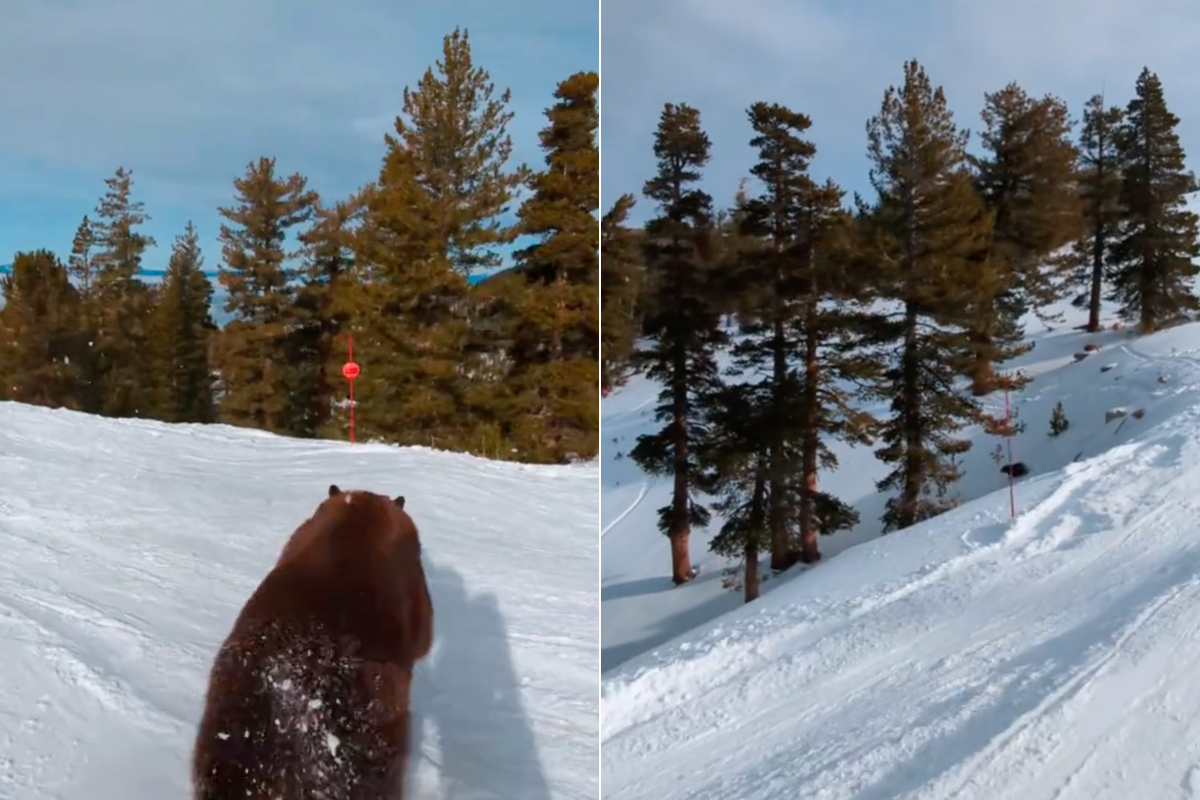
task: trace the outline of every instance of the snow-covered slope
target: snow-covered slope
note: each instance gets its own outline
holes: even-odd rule
[[[669,502],[671,487],[669,479],[646,477],[628,456],[639,435],[657,429],[653,417],[658,385],[642,376],[635,376],[623,387],[602,401],[601,550],[602,643],[601,668],[605,671],[741,604],[740,594],[721,588],[722,571],[728,562],[708,552],[708,541],[720,529],[717,516],[708,530],[694,530],[691,539],[692,562],[700,568],[700,577],[680,588],[671,586],[668,542],[657,529],[657,510]],[[822,551],[827,557],[875,534],[876,509],[872,481],[884,473],[869,449],[833,445],[841,463],[839,472],[822,477],[828,488],[863,509],[864,522],[855,531],[822,540]],[[772,589],[769,577],[762,590]]]
[[[596,466],[528,467],[427,450],[291,440],[222,426],[179,426],[98,418],[0,402],[0,799],[133,800],[189,797],[188,760],[210,662],[242,604],[273,563],[286,536],[321,502],[330,483],[403,495],[422,535],[436,618],[435,651],[418,669],[414,687],[414,797],[540,800],[598,798]]]
[[[1200,797],[1200,495],[1200,326],[1192,324],[1140,339],[1116,330],[1093,336],[1065,328],[1042,334],[1024,364],[1038,379],[1014,401],[1029,429],[1017,440],[1017,454],[1034,472],[1016,485],[1016,519],[984,438],[967,463],[963,507],[922,525],[881,538],[851,535],[857,543],[809,570],[769,582],[773,589],[748,607],[715,583],[669,589],[646,585],[640,605],[660,618],[659,642],[631,648],[626,661],[603,675],[601,700],[602,784],[610,800],[728,800],[948,798],[1079,800]],[[632,568],[664,576],[667,544],[652,528],[656,486],[648,485],[644,499],[603,538],[604,652],[610,653],[610,635],[636,643],[647,623],[608,612],[621,584],[610,577],[609,543],[640,538],[652,561]],[[833,476],[839,487],[871,493],[869,464]],[[1047,436],[1050,408],[1061,399],[1072,427],[1058,439]],[[612,515],[620,505],[606,472],[601,514]],[[1105,423],[1105,411],[1117,408],[1145,413]],[[1089,341],[1102,349],[1077,364],[1071,357]],[[669,611],[657,610],[654,590],[669,598]],[[686,633],[671,625],[682,619],[700,626]],[[625,527],[642,512],[640,533]],[[838,537],[822,540],[829,553]]]

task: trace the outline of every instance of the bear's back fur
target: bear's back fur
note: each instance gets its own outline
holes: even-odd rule
[[[427,654],[432,642],[432,607],[420,559],[419,536],[402,500],[366,492],[344,492],[331,485],[329,498],[293,533],[274,566],[244,606],[214,661],[193,755],[192,773],[195,800],[260,800],[303,797],[331,800],[399,800],[406,760],[409,688],[413,664]]]

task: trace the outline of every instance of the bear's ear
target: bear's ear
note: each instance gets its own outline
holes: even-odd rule
[[[393,501],[395,505],[401,509],[404,509],[405,505],[405,497],[402,495],[395,497]]]
[[[340,488],[334,484],[330,484],[328,491],[328,496],[331,498],[341,494]]]

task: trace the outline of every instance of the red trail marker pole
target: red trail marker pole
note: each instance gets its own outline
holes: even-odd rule
[[[348,359],[342,368],[342,374],[349,384],[349,443],[355,443],[355,435],[354,431],[355,417],[354,381],[361,373],[360,367],[353,359],[353,339],[348,337]]]

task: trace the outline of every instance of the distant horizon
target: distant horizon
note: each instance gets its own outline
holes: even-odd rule
[[[214,281],[213,296],[210,306],[210,312],[214,321],[218,327],[223,327],[233,319],[233,315],[225,311],[224,306],[227,296],[224,288],[217,280],[217,272],[210,270],[203,270],[204,274]],[[468,279],[469,285],[475,285],[494,274],[508,267],[501,268],[487,273],[473,274]],[[143,277],[160,278],[165,277],[166,269],[141,269],[138,274]],[[0,275],[11,274],[11,265],[0,265]],[[0,309],[4,308],[4,298],[0,294]]]
[[[493,274],[507,268],[508,267],[502,267],[498,269],[484,273],[473,274],[468,277],[468,283],[472,285],[477,284]],[[152,269],[142,268],[137,274],[141,276],[152,277],[165,277],[166,273],[166,269]],[[0,274],[11,274],[11,264],[0,264]],[[207,270],[202,270],[202,273],[211,278],[215,278],[219,275],[216,270]]]

